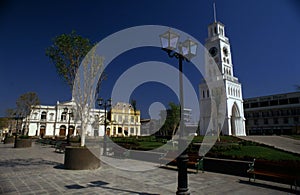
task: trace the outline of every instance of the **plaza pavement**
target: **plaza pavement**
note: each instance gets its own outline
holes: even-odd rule
[[[300,154],[300,140],[298,140],[286,137],[278,136],[272,135],[274,136],[244,136],[238,137],[245,140],[247,140],[252,141],[270,146],[272,146],[278,149],[279,149],[290,152]]]
[[[76,171],[63,169],[62,165],[64,158],[64,154],[54,152],[54,148],[33,143],[32,148],[15,149],[12,144],[4,144],[0,143],[0,194],[91,194],[123,194],[121,195],[130,194],[147,195],[160,194],[164,195],[175,194],[177,185],[177,172],[173,170],[158,168],[153,170],[140,172],[131,172],[118,169],[102,163],[101,168],[94,170],[86,170]],[[189,187],[191,194],[288,194],[296,192],[290,190],[288,185],[269,182],[259,180],[255,183],[249,183],[247,178],[209,172],[201,173],[195,174],[189,174]],[[128,160],[127,164],[132,166],[133,162]]]

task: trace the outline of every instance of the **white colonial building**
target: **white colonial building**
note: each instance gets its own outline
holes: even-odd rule
[[[23,124],[26,132],[28,130],[28,136],[67,136],[69,131],[69,135],[78,135],[81,127],[80,121],[74,121],[74,112],[73,108],[75,107],[75,101],[69,101],[67,102],[59,102],[54,106],[39,105],[33,106],[29,115],[23,120]],[[104,118],[104,110],[98,109],[92,109],[91,112],[90,124],[88,126],[87,135],[92,136],[104,136],[104,125],[100,121],[101,118]]]
[[[74,114],[75,102],[71,100],[67,102],[59,102],[54,106],[39,105],[33,106],[30,113],[23,121],[23,130],[24,128],[26,133],[27,131],[29,136],[38,136],[42,137],[47,136],[52,136],[50,137],[59,136],[76,135],[80,134],[81,122],[75,119]],[[132,106],[127,103],[116,103],[109,112],[108,110],[106,114],[108,123],[106,133],[109,136],[121,136],[140,135],[140,111],[134,111]],[[89,123],[86,132],[87,136],[103,136],[105,127],[104,126],[105,113],[104,109],[91,109],[90,114]]]
[[[200,85],[200,133],[205,134],[208,128],[211,118],[211,110],[212,100],[211,95],[217,93],[226,95],[226,102],[225,109],[224,113],[218,113],[218,115],[223,115],[225,119],[222,129],[221,128],[222,124],[217,125],[219,129],[209,129],[212,131],[217,132],[218,131],[225,135],[246,136],[242,92],[242,87],[238,80],[234,75],[230,45],[229,40],[225,35],[225,29],[223,24],[216,21],[208,26],[208,37],[206,40],[205,46],[209,53],[211,58],[206,60],[206,73],[205,78]],[[220,74],[218,79],[222,79],[225,87],[213,88],[209,88],[207,82],[213,77],[218,75],[218,71]],[[214,70],[213,59],[217,65],[219,71]],[[213,100],[217,104],[221,102]]]

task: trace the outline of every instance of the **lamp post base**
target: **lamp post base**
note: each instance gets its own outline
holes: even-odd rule
[[[185,151],[177,158],[178,176],[178,186],[176,194],[179,195],[189,195],[190,193],[188,187],[187,169],[188,156]]]

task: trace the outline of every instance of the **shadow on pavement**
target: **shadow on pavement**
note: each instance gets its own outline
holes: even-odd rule
[[[0,167],[9,167],[26,166],[32,166],[49,165],[58,165],[59,163],[42,159],[43,158],[30,158],[26,159],[13,159],[0,161]]]
[[[300,191],[297,191],[293,189],[290,189],[282,187],[272,185],[263,183],[253,182],[243,180],[239,180],[239,183],[244,184],[252,185],[258,187],[272,189],[285,192],[289,193],[293,193],[298,194]]]
[[[99,187],[105,189],[117,191],[124,192],[133,193],[131,194],[146,195],[159,195],[157,194],[153,194],[144,192],[140,192],[129,190],[128,190],[117,188],[105,186],[109,184],[109,183],[102,181],[93,181],[89,183],[85,186],[80,185],[76,184],[75,184],[64,186],[68,189],[80,189],[92,187]]]

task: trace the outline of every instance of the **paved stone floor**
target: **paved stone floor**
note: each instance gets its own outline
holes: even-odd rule
[[[14,149],[12,144],[0,144],[0,194],[91,194],[130,194],[147,195],[160,194],[164,195],[171,194],[175,194],[177,183],[177,172],[173,170],[158,168],[150,171],[136,172],[132,172],[120,170],[102,163],[101,168],[94,170],[85,170],[81,171],[67,170],[62,168],[64,154],[54,153],[54,148],[33,144],[33,147],[24,149]],[[205,172],[206,173],[189,174],[189,187],[191,194],[292,194],[296,192],[290,190],[288,185],[269,182],[259,180],[255,183],[249,183],[248,178]]]
[[[273,135],[275,136],[247,136],[239,137],[239,138],[251,141],[253,141],[274,147],[282,150],[291,152],[295,153],[300,154],[300,140],[292,139],[287,137],[277,136]]]

